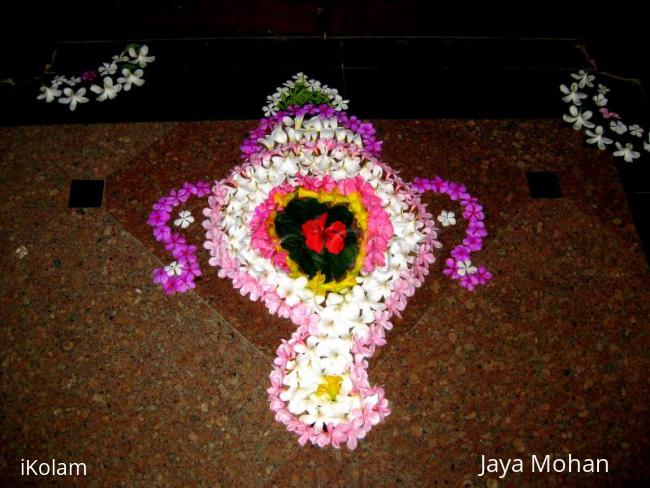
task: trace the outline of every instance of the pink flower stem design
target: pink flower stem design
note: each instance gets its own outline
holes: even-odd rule
[[[483,266],[476,267],[471,273],[466,270],[471,264],[471,254],[482,249],[482,239],[488,235],[483,221],[485,216],[482,207],[477,198],[470,195],[464,185],[445,180],[437,176],[432,179],[416,177],[411,185],[414,191],[422,193],[429,191],[439,194],[447,195],[452,201],[459,201],[463,209],[463,216],[468,222],[466,235],[461,244],[457,245],[451,252],[451,257],[445,260],[446,267],[442,272],[453,280],[459,280],[461,286],[472,292],[479,285],[486,285],[493,275]]]
[[[172,190],[168,196],[162,197],[153,205],[153,210],[149,215],[147,222],[153,229],[154,238],[165,245],[165,249],[170,251],[182,269],[180,275],[169,275],[164,268],[156,268],[153,272],[153,282],[161,285],[166,294],[182,293],[196,287],[194,281],[196,277],[201,275],[201,271],[196,254],[197,246],[188,244],[186,240],[181,234],[172,231],[172,228],[168,225],[173,209],[186,202],[194,196],[201,197],[208,195],[211,191],[210,185],[202,180],[195,183],[185,182],[180,189]]]

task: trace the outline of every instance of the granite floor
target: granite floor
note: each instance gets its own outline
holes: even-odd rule
[[[640,486],[650,478],[648,396],[650,279],[611,154],[584,147],[577,133],[552,120],[373,120],[384,143],[384,160],[408,178],[439,175],[465,184],[484,204],[489,235],[476,259],[494,272],[491,285],[469,294],[441,274],[444,258],[463,233],[462,224],[440,233],[444,245],[430,275],[388,337],[388,343],[370,362],[371,383],[384,384],[394,413],[352,452],[298,446],[294,437],[273,421],[265,395],[274,349],[295,327],[269,315],[261,305],[242,298],[201,259],[206,271],[195,291],[167,298],[150,280],[151,269],[169,260],[144,221],[156,198],[186,180],[223,177],[238,160],[238,145],[253,122],[239,121],[19,127],[0,129],[0,249],[5,255],[0,283],[0,486],[475,486]],[[531,454],[565,457],[570,453],[577,458],[608,458],[610,473],[519,473],[478,477],[481,456],[529,459]],[[89,475],[82,479],[20,477],[20,458],[87,463]],[[71,178],[107,179],[103,208],[83,209],[66,208]],[[556,171],[560,177],[563,199],[531,199],[526,181],[527,171]],[[443,199],[429,198],[432,211],[459,209]],[[202,228],[196,223],[187,232],[198,244]],[[187,205],[198,217],[204,201]]]

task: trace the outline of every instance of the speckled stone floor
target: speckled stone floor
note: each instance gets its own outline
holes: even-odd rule
[[[470,294],[442,276],[442,261],[463,230],[460,225],[440,233],[444,246],[428,280],[388,336],[388,344],[370,362],[371,382],[384,384],[394,413],[352,452],[302,447],[272,419],[265,394],[274,348],[294,329],[288,322],[273,318],[259,305],[241,297],[202,260],[206,272],[193,292],[168,298],[150,282],[151,269],[169,260],[143,221],[158,196],[188,179],[222,177],[238,160],[238,147],[252,121],[0,128],[0,249],[4,255],[0,318],[0,486],[173,486],[640,486],[650,478],[648,396],[650,279],[611,156],[581,145],[579,134],[553,120],[466,121],[379,121],[374,122],[384,143],[384,159],[407,177],[440,175],[464,183],[485,204],[489,237],[477,261],[488,266],[496,276],[489,286]],[[480,457],[527,458],[532,454],[609,459],[610,473],[593,475],[526,473],[478,478]],[[20,458],[85,462],[89,473],[85,479],[20,477]],[[77,211],[66,207],[71,178],[107,179],[104,207]],[[526,171],[557,171],[565,197],[551,201],[529,198]],[[443,200],[430,199],[433,212],[458,209]],[[188,231],[194,240],[201,240],[200,224]],[[197,216],[203,204],[188,205]]]

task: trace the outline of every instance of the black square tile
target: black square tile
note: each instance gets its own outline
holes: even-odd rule
[[[528,182],[531,198],[562,198],[558,175],[555,172],[541,171],[539,172],[529,172],[526,174]]]
[[[72,208],[79,208],[100,207],[102,206],[104,187],[104,180],[72,180],[70,188],[69,207]]]

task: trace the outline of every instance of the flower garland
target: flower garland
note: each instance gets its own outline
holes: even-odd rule
[[[611,90],[603,84],[597,83],[597,88],[594,83],[596,76],[587,71],[581,70],[570,75],[574,81],[568,86],[563,84],[559,88],[563,94],[562,101],[569,104],[569,114],[563,114],[563,120],[568,123],[576,130],[584,129],[587,144],[597,145],[599,150],[604,150],[613,144],[616,149],[613,153],[614,157],[619,157],[630,163],[639,158],[641,154],[635,145],[643,137],[646,130],[637,124],[626,125],[619,114],[608,109],[609,100],[606,95]],[[650,133],[648,133],[647,142],[643,141],[643,148],[646,152],[650,152]],[[602,119],[593,123],[594,111]],[[598,88],[596,92],[587,93],[582,90]]]
[[[153,282],[161,285],[166,294],[182,293],[196,287],[194,279],[202,274],[196,255],[197,246],[188,244],[186,240],[181,234],[174,232],[167,224],[171,217],[171,212],[182,203],[187,202],[192,196],[203,197],[210,193],[210,185],[202,180],[195,183],[186,182],[178,190],[172,190],[168,196],[162,197],[153,206],[153,210],[150,214],[147,223],[153,227],[154,238],[165,245],[165,249],[171,252],[176,260],[164,267],[155,269],[153,273]],[[178,219],[174,221],[174,225],[186,229],[194,220],[189,211],[180,211]]]
[[[482,207],[477,199],[468,193],[465,186],[450,181],[446,181],[439,177],[428,179],[416,177],[412,185],[413,189],[420,192],[431,191],[437,194],[445,194],[453,201],[460,200],[460,204],[464,208],[463,217],[469,222],[466,231],[466,235],[461,244],[457,245],[451,252],[451,257],[445,261],[446,267],[443,273],[452,279],[459,280],[461,286],[472,292],[478,285],[486,285],[493,275],[483,266],[476,267],[472,264],[470,254],[482,250],[482,239],[488,235],[483,221],[485,216]],[[439,219],[444,226],[456,224],[453,212],[447,212],[443,211]]]
[[[385,342],[385,331],[392,329],[392,316],[400,317],[409,299],[422,284],[435,258],[433,250],[441,247],[434,219],[420,199],[421,192],[434,191],[461,203],[468,226],[464,241],[453,249],[444,273],[470,291],[492,278],[486,268],[473,266],[469,254],[482,249],[482,238],[486,236],[483,210],[477,199],[471,196],[463,185],[442,180],[418,178],[409,186],[396,172],[377,158],[382,144],[374,139],[374,127],[327,105],[308,104],[301,107],[291,106],[262,121],[242,146],[244,161],[210,189],[206,183],[188,184],[157,201],[149,218],[156,240],[163,241],[177,261],[155,271],[154,278],[168,293],[183,292],[195,286],[194,277],[200,275],[194,248],[167,226],[172,210],[193,195],[210,195],[203,213],[209,264],[218,267],[218,276],[229,279],[242,296],[264,303],[270,313],[289,319],[298,326],[294,333],[278,347],[267,395],[276,419],[297,435],[299,444],[355,448],[371,429],[391,413],[383,388],[369,384],[368,361]],[[443,227],[456,224],[455,213],[443,211],[438,218]],[[183,210],[174,224],[183,228],[191,224],[192,215]],[[280,99],[287,104],[305,89]]]
[[[143,77],[146,66],[155,61],[155,56],[149,56],[149,50],[147,45],[129,44],[120,54],[112,57],[112,61],[103,63],[98,69],[85,71],[78,77],[54,76],[49,85],[42,85],[37,99],[50,103],[57,99],[60,104],[67,104],[71,111],[75,111],[78,104],[86,103],[90,101],[86,95],[88,89],[97,95],[96,100],[100,102],[115,99],[120,92],[130,91],[133,86],[142,86],[145,82]],[[103,77],[100,85],[92,83],[99,76]],[[121,74],[115,83],[112,76]],[[83,82],[87,86],[80,86]]]
[[[298,73],[290,79],[284,82],[282,86],[278,87],[275,92],[267,97],[268,104],[262,108],[263,112],[266,117],[276,115],[278,111],[285,110],[291,106],[303,106],[309,104],[319,105],[324,104],[332,106],[337,110],[346,110],[348,107],[348,100],[343,100],[335,88],[330,88],[326,85],[322,85],[320,81],[313,79],[309,79],[302,73]]]

